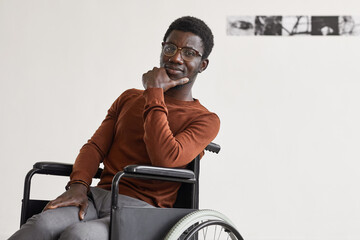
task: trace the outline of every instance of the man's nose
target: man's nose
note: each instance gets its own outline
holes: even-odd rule
[[[169,61],[180,64],[183,64],[183,60],[184,61],[181,55],[181,51],[177,51],[172,57],[170,57]]]

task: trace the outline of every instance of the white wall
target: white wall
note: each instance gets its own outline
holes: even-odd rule
[[[286,240],[333,239],[360,239],[358,228],[360,224],[359,160],[360,128],[359,63],[360,37],[226,37],[226,16],[266,14],[315,15],[358,15],[360,8],[358,0],[331,1],[327,0],[299,1],[228,0],[168,1],[154,0],[150,1],[36,0],[0,0],[0,156],[3,171],[0,178],[3,185],[0,201],[0,239],[5,239],[18,228],[22,193],[23,178],[34,162],[42,160],[73,162],[80,148],[100,124],[113,100],[124,90],[131,87],[141,88],[141,74],[159,63],[161,39],[169,23],[176,18],[185,15],[193,15],[204,19],[214,31],[216,44],[207,70],[198,79],[193,93],[210,109],[218,113],[222,121],[222,127],[216,141],[223,146],[220,156],[207,155],[202,165],[201,188],[201,208],[213,208],[229,216],[246,239],[282,239]],[[37,177],[39,187],[35,187],[35,196],[53,198],[63,191],[64,180],[52,177],[49,182]]]

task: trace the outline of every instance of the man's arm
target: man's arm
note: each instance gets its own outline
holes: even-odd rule
[[[113,140],[114,128],[121,106],[120,97],[112,104],[104,121],[89,141],[82,147],[73,167],[73,169],[69,183],[74,182],[74,183],[70,185],[68,190],[54,200],[49,202],[44,209],[44,211],[61,207],[71,206],[75,206],[79,207],[79,218],[83,220],[88,207],[88,200],[87,193],[93,177],[98,169],[99,165],[103,160],[109,149]]]
[[[204,149],[216,136],[220,127],[220,121],[216,114],[210,113],[204,114],[198,117],[181,132],[174,135],[170,128],[167,116],[168,111],[164,101],[164,93],[174,85],[180,85],[188,82],[183,79],[175,80],[171,80],[167,75],[164,69],[155,68],[143,75],[143,84],[146,90],[144,92],[145,103],[144,114],[144,128],[145,132],[144,139],[147,151],[151,161],[154,166],[173,167],[181,167],[185,166],[200,153],[204,150]]]
[[[162,90],[158,88],[151,89],[147,89],[144,93],[146,103],[144,113],[144,126],[145,132],[144,139],[150,159],[153,165],[167,167],[181,167],[185,166],[199,154],[203,151],[206,146],[215,138],[219,130],[220,124],[219,118],[213,113],[204,114],[198,117],[181,132],[175,135],[173,133],[170,128],[167,116],[168,112],[164,102]]]

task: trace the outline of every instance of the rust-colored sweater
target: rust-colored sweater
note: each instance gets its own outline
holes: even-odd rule
[[[135,89],[127,90],[112,104],[104,121],[89,141],[82,147],[74,165],[70,180],[83,180],[90,184],[100,163],[103,162],[104,168],[98,187],[110,190],[113,176],[127,165],[136,164],[166,167],[184,167],[196,157],[215,137],[219,131],[220,123],[218,116],[202,106],[198,100],[190,101],[180,101],[164,95],[162,88],[151,88],[144,91]],[[127,178],[120,181],[119,193],[145,201],[152,205],[159,207],[173,207],[180,184],[176,183],[151,180],[142,180],[131,178]]]

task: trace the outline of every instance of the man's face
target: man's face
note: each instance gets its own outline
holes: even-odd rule
[[[179,79],[184,77],[188,77],[191,83],[195,79],[198,73],[202,71],[207,67],[208,61],[207,59],[202,60],[200,56],[196,56],[192,61],[186,61],[181,57],[180,49],[171,57],[161,54],[160,62],[160,66],[165,68],[168,75],[171,79]],[[183,47],[194,49],[202,55],[204,50],[202,45],[202,41],[200,37],[190,32],[186,32],[175,30],[169,34],[166,40],[167,43],[173,44],[179,48],[185,48]]]

